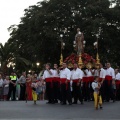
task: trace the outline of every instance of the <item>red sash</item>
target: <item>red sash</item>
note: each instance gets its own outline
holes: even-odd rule
[[[79,81],[79,79],[73,79],[73,83],[78,83]]]
[[[103,78],[99,78],[99,82],[101,82]]]
[[[66,78],[60,78],[60,80],[61,84],[66,82]]]
[[[65,78],[60,78],[60,80],[61,84],[66,84],[66,88],[67,91],[68,88],[68,84],[69,82],[70,84],[70,80],[68,80]],[[66,79],[68,83],[67,84],[66,83]]]
[[[52,82],[53,80],[53,78],[46,78],[45,81],[48,82]]]
[[[86,82],[85,87],[88,87],[89,81],[88,77],[83,77],[83,81],[85,84]]]
[[[83,82],[89,82],[89,81],[88,77],[83,77]]]
[[[47,78],[45,79],[46,83],[49,82],[50,82],[50,85],[52,89],[53,87],[53,83],[52,85],[53,78]]]
[[[116,80],[116,86],[118,90],[120,85],[120,80]]]
[[[112,80],[112,76],[108,76],[108,74],[105,78],[106,81],[107,79],[109,86],[110,84],[110,83]]]
[[[89,76],[89,78],[88,76],[89,82],[93,82],[94,81],[94,77],[93,76]]]
[[[60,78],[58,77],[53,77],[53,82],[60,82]]]

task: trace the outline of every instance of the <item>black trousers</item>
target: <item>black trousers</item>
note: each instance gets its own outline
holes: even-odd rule
[[[119,100],[120,100],[120,85],[118,85],[118,87],[116,91],[116,99]]]
[[[83,101],[82,90],[79,84],[79,87],[76,82],[73,82],[73,94],[74,102],[77,103],[78,99],[82,104]]]
[[[62,83],[61,86],[61,92],[62,102],[65,103],[66,103],[67,100],[69,102],[67,103],[72,103],[72,97],[70,87],[70,83],[67,83],[67,86],[66,83]]]
[[[83,99],[86,101],[90,101],[90,83],[88,82],[83,82],[83,89],[82,87],[83,95]]]
[[[59,90],[59,83],[60,82],[57,81],[53,82],[53,96],[55,101],[57,101],[59,98],[60,93]]]
[[[20,99],[18,100],[25,100],[25,96],[26,88],[26,84],[21,84],[20,87]]]
[[[111,81],[105,80],[104,83],[104,90],[106,102],[107,101],[111,100],[109,99],[115,100],[115,97],[112,86],[112,79]]]
[[[48,101],[49,102],[51,103],[54,102],[54,97],[53,84],[52,82],[46,82],[46,93]]]
[[[104,81],[102,85],[101,86],[100,91],[102,98],[103,103],[105,99],[106,99],[105,94],[105,88]]]
[[[11,83],[10,82],[9,87],[8,98],[7,99],[9,100],[11,96],[11,93],[13,93],[13,100],[16,100],[16,86],[15,86]]]

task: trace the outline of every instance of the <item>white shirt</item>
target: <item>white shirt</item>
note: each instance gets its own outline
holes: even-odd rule
[[[112,79],[115,79],[115,73],[114,69],[110,67],[111,68],[107,68],[106,72],[106,76],[109,75],[107,76],[112,76]]]
[[[3,79],[0,79],[0,87],[3,87]]]
[[[46,70],[45,70],[43,75],[43,79],[50,78],[52,77],[53,73],[53,70],[51,68],[50,70],[52,73],[52,75]]]
[[[94,76],[99,76],[99,70],[97,68],[94,72]]]
[[[57,70],[53,70],[53,77],[59,77],[58,71]]]
[[[65,78],[69,80],[70,80],[71,74],[70,70],[67,68],[66,68],[60,71],[60,78]]]
[[[92,82],[92,87],[94,91],[94,92],[98,92],[98,90],[96,89],[98,86],[98,82]]]
[[[83,70],[81,70],[82,72],[82,76],[85,77],[86,77],[86,76]]]
[[[99,77],[101,78],[105,78],[106,74],[106,71],[102,68],[100,69],[100,73]]]
[[[82,73],[81,69],[77,68],[76,71],[74,68],[71,72],[71,78],[72,80],[77,79],[82,79],[83,77],[83,71]]]
[[[87,77],[94,76],[92,74],[92,70],[90,70],[87,69],[85,70],[86,74]]]
[[[117,73],[115,77],[116,80],[120,80],[120,73]]]

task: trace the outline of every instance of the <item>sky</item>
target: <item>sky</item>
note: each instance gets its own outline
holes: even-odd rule
[[[8,40],[10,36],[9,37],[9,33],[7,29],[8,28],[12,25],[15,24],[19,24],[20,20],[20,19],[24,14],[24,9],[28,8],[29,6],[34,5],[38,2],[43,1],[41,0],[0,0],[0,43],[2,43],[4,45],[7,40]]]
[[[8,40],[10,36],[9,37],[9,33],[7,29],[8,28],[12,25],[15,24],[19,24],[20,20],[20,16],[21,18],[24,14],[24,9],[28,8],[29,6],[34,5],[38,2],[42,1],[44,0],[0,0],[0,44],[1,42],[4,46],[5,41],[6,43],[7,41]]]

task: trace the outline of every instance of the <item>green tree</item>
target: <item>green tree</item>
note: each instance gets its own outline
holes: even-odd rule
[[[76,28],[80,27],[82,32],[84,33],[85,39],[87,42],[85,50],[85,52],[90,53],[95,59],[96,53],[94,49],[93,44],[96,40],[96,34],[99,34],[99,51],[100,57],[103,62],[109,61],[118,63],[119,49],[119,38],[120,28],[119,30],[120,24],[120,20],[119,16],[120,12],[120,8],[119,4],[120,4],[118,0],[112,2],[116,2],[116,6],[114,8],[110,8],[111,3],[109,0],[53,0],[48,0],[50,1],[46,1],[40,2],[36,5],[31,6],[27,9],[25,9],[24,17],[21,18],[20,24],[13,26],[10,27],[10,34],[11,36],[8,42],[9,44],[14,43],[12,44],[16,44],[16,48],[18,48],[16,52],[22,57],[29,59],[32,63],[39,61],[43,64],[47,62],[52,62],[50,63],[59,62],[60,56],[60,34],[63,34],[63,38],[62,38],[66,44],[65,48],[63,51],[64,58],[74,51],[73,46],[73,42],[76,32]]]

